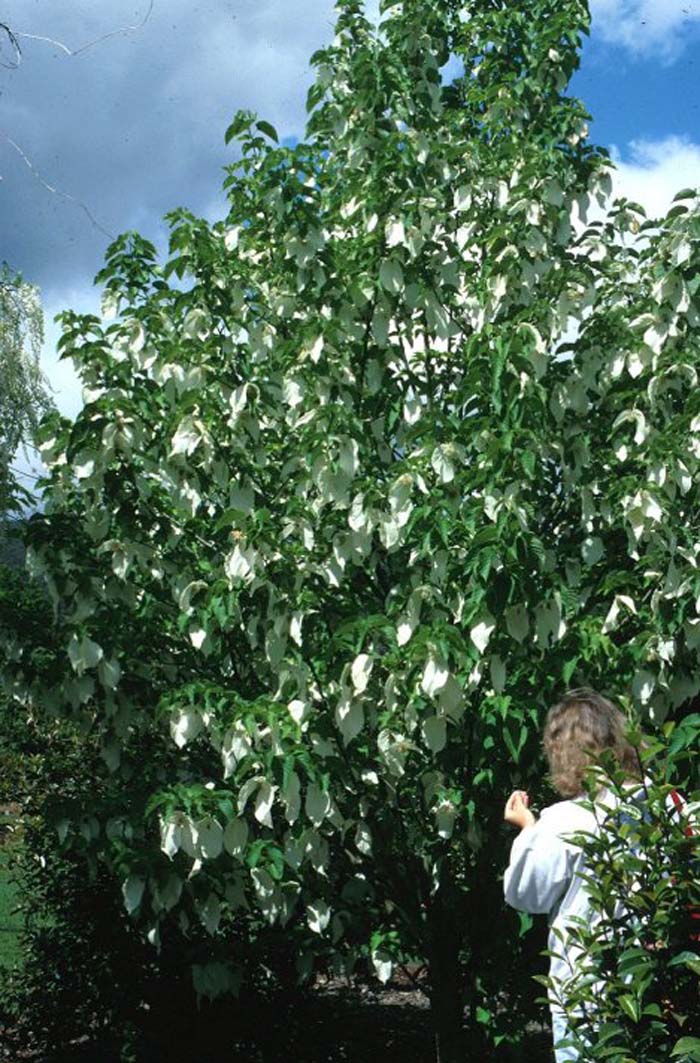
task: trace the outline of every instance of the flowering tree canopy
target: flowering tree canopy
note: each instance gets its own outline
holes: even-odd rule
[[[201,993],[235,986],[237,957],[216,947],[226,928],[252,911],[295,938],[302,973],[322,956],[346,970],[368,949],[381,979],[405,951],[428,959],[443,1059],[460,1058],[458,1029],[465,999],[490,1038],[509,1031],[494,1004],[513,942],[493,940],[494,921],[503,918],[498,880],[505,839],[499,828],[504,793],[539,773],[539,729],[547,702],[564,686],[587,680],[659,721],[697,691],[700,634],[697,514],[700,461],[699,324],[700,211],[695,193],[683,192],[666,219],[648,222],[640,206],[611,198],[610,163],[587,141],[585,109],[565,93],[589,19],[584,0],[533,0],[526,8],[481,0],[412,0],[384,6],[379,28],[367,21],[357,0],[339,0],[335,42],[315,56],[306,140],[283,147],[270,124],[240,112],[226,134],[242,148],[225,181],[230,214],[213,226],[182,209],[171,213],[170,257],[160,266],[153,247],[133,233],[114,242],[99,280],[104,286],[103,318],[65,313],[61,346],[83,377],[85,407],[73,424],[55,417],[43,430],[46,512],[32,521],[30,560],[51,588],[66,667],[37,676],[14,648],[16,690],[48,711],[80,718],[99,741],[122,802],[109,810],[64,809],[58,825],[65,844],[80,836],[119,872],[125,902],[156,942],[165,934],[211,934],[209,956],[194,969]]]

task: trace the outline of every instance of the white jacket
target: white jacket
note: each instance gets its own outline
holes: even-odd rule
[[[593,928],[599,919],[591,904],[586,885],[580,875],[585,872],[584,853],[572,840],[572,836],[585,833],[596,834],[600,832],[600,823],[619,806],[619,799],[609,791],[603,790],[596,799],[595,810],[585,808],[581,802],[586,799],[561,801],[543,810],[540,818],[533,826],[523,829],[513,842],[509,865],[505,873],[504,888],[506,902],[517,910],[547,915],[550,928],[548,950],[555,954],[550,959],[550,978],[565,998],[567,980],[575,975],[582,951],[570,939],[567,931],[571,916],[583,919]],[[683,815],[693,824],[692,811],[681,796],[677,802],[670,797],[666,800],[669,821],[683,823]],[[631,785],[630,796],[634,804],[644,804],[645,788],[636,783]],[[555,993],[550,990],[549,997],[554,1009],[558,1010]]]
[[[522,830],[513,842],[509,865],[505,873],[504,888],[506,902],[515,909],[535,914],[547,914],[550,928],[548,949],[556,955],[550,958],[550,978],[561,987],[575,973],[576,951],[568,941],[567,924],[571,916],[580,917],[591,923],[594,918],[585,884],[578,874],[583,870],[583,852],[571,840],[571,836],[582,832],[597,833],[599,828],[594,814],[575,800],[564,800],[544,809],[537,823]],[[556,1003],[550,991],[550,1000],[555,1007]]]

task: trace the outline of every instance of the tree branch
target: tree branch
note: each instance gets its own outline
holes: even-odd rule
[[[21,63],[22,53],[16,34],[12,31],[8,25],[4,23],[0,23],[0,33],[4,33],[10,44],[14,53],[14,58],[8,61],[4,60],[0,60],[0,65],[7,69],[17,69]]]
[[[95,217],[85,203],[76,197],[53,186],[46,181],[38,171],[22,148],[5,132],[0,132],[0,136],[17,152],[33,175],[47,191],[77,205],[86,215],[93,226],[110,240],[114,240],[115,236],[103,227]]]
[[[138,23],[120,27],[87,42],[76,49],[72,49],[64,43],[51,37],[21,32],[12,34],[5,25],[0,24],[0,29],[5,29],[15,45],[18,56],[17,67],[19,63],[21,55],[19,46],[16,42],[17,38],[34,40],[52,44],[69,56],[73,57],[117,35],[125,35],[141,30],[150,19],[154,6],[155,0],[150,0],[148,8],[143,18]]]

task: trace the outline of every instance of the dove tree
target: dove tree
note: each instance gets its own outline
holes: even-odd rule
[[[224,180],[230,213],[215,225],[174,210],[167,262],[137,234],[123,235],[107,251],[102,318],[65,313],[61,345],[82,376],[86,406],[73,424],[55,417],[44,428],[45,510],[32,521],[30,562],[51,588],[66,666],[37,677],[13,646],[15,689],[45,712],[76,717],[99,739],[116,802],[98,816],[76,806],[61,815],[62,845],[82,835],[121,881],[126,905],[156,945],[164,935],[211,935],[210,954],[193,972],[199,992],[213,995],[237,984],[236,952],[216,944],[253,912],[295,941],[302,975],[320,961],[348,971],[368,952],[383,980],[406,954],[427,962],[439,1060],[464,1059],[463,1010],[474,1055],[522,1034],[522,973],[511,959],[519,929],[502,910],[499,876],[508,840],[501,827],[503,795],[538,778],[542,714],[562,686],[592,682],[658,721],[695,693],[700,637],[697,520],[700,401],[697,390],[699,203],[688,191],[663,222],[646,222],[640,206],[610,200],[610,163],[587,139],[585,109],[565,93],[590,16],[583,0],[532,0],[526,10],[494,0],[412,0],[384,6],[377,29],[356,0],[339,0],[335,41],[315,55],[306,138],[283,147],[270,124],[240,112],[226,134],[241,147]]]

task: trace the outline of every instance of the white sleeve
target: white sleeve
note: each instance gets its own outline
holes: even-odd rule
[[[506,903],[515,909],[535,914],[546,914],[552,911],[565,892],[572,878],[574,852],[571,846],[566,844],[557,833],[540,820],[534,826],[525,828],[513,842],[509,865],[505,873],[504,890]]]

